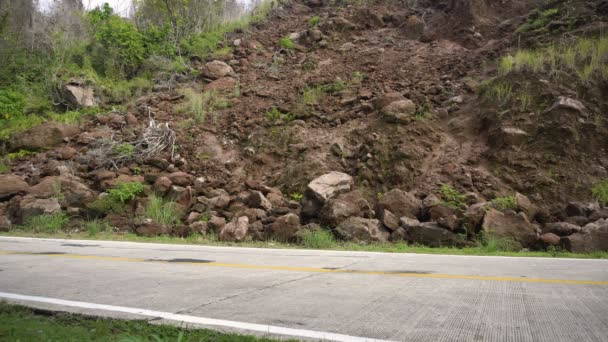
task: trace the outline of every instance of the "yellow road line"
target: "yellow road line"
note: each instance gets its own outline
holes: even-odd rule
[[[212,262],[175,261],[159,260],[141,258],[119,257],[90,255],[68,254],[38,253],[10,251],[0,251],[0,255],[22,255],[39,256],[74,259],[116,261],[139,262],[150,262],[165,263],[184,264],[208,267],[217,267],[247,269],[270,270],[318,273],[333,273],[392,276],[420,278],[453,279],[514,282],[539,283],[574,284],[583,285],[608,285],[608,281],[581,280],[559,279],[531,278],[488,276],[458,275],[444,274],[428,274],[420,273],[376,271],[336,269],[332,269],[305,267],[240,264]]]

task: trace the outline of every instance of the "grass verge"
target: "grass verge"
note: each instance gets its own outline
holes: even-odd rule
[[[0,340],[7,341],[182,341],[220,341],[224,342],[263,341],[277,341],[273,339],[261,338],[231,333],[222,333],[206,329],[188,329],[167,325],[150,324],[142,320],[126,320],[103,318],[33,309],[17,305],[0,302]]]
[[[545,251],[506,251],[499,248],[491,241],[485,245],[465,248],[439,247],[440,248],[415,245],[409,245],[405,243],[381,243],[361,244],[350,242],[341,242],[328,237],[317,237],[309,236],[305,238],[303,244],[292,244],[273,241],[253,241],[237,243],[218,241],[217,235],[203,235],[195,234],[185,238],[165,236],[151,237],[144,237],[129,233],[100,232],[94,236],[90,236],[87,232],[69,233],[64,232],[48,233],[41,233],[17,230],[13,230],[9,232],[0,232],[0,236],[7,236],[47,238],[120,241],[151,243],[182,244],[190,244],[212,246],[224,246],[262,248],[289,249],[317,249],[341,251],[355,251],[401,253],[460,255],[531,257],[594,259],[608,259],[608,252],[578,253],[572,253],[556,249]]]

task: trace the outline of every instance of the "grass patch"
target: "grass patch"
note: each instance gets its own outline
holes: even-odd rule
[[[295,48],[295,44],[291,38],[287,37],[284,37],[280,39],[279,44],[282,48],[289,50],[291,50]]]
[[[302,94],[301,101],[303,104],[308,105],[314,105],[319,103],[320,99],[324,96],[324,92],[322,88],[323,87],[318,86],[317,87],[305,88]]]
[[[51,233],[56,232],[60,230],[69,222],[69,218],[66,214],[61,212],[62,213],[46,214],[35,216],[27,220],[27,222],[21,227],[25,230],[37,232],[44,232]]]
[[[318,16],[314,16],[308,20],[308,23],[310,27],[314,27],[318,25],[320,21],[320,17]]]
[[[330,231],[322,229],[318,230],[308,230],[303,233],[301,237],[303,247],[313,249],[326,249],[330,248],[336,244],[336,240]]]
[[[182,212],[178,206],[176,202],[167,201],[160,197],[153,195],[145,209],[144,216],[156,222],[161,224],[172,225],[176,225],[181,224],[180,216],[182,216]]]
[[[139,195],[144,192],[145,188],[144,184],[136,182],[125,182],[117,185],[116,188],[108,190],[108,194],[99,198],[88,206],[92,210],[99,214],[116,213],[124,212],[126,203],[134,199]]]
[[[187,113],[198,123],[204,122],[209,114],[212,114],[218,110],[224,109],[230,106],[230,103],[213,91],[199,93],[191,88],[185,88],[179,91],[185,97],[185,101],[178,106],[178,111],[181,112]],[[238,92],[240,96],[240,90],[235,89],[235,94]]]
[[[498,197],[492,200],[491,203],[494,208],[501,211],[513,209],[517,206],[517,202],[514,196],[507,196],[503,197]]]
[[[85,223],[85,229],[87,230],[88,234],[90,237],[94,237],[98,235],[99,233],[103,232],[110,231],[111,227],[109,223],[105,221],[101,220],[94,220]]]
[[[605,206],[608,205],[608,180],[605,180],[601,182],[592,187],[592,194],[593,198]]]
[[[0,162],[0,174],[2,174],[9,173],[11,169],[9,165],[5,164],[4,162]]]
[[[124,157],[132,157],[135,151],[135,147],[132,144],[128,143],[122,143],[115,146],[114,145],[113,151],[112,151],[114,155]]]
[[[556,8],[551,8],[546,10],[542,11],[537,10],[531,13],[527,21],[517,29],[516,33],[526,33],[537,30],[543,28],[549,24],[553,18],[559,14],[559,10]]]
[[[456,209],[460,209],[466,206],[465,199],[465,195],[461,193],[457,190],[451,186],[447,184],[443,184],[440,189],[441,195],[443,199],[443,205],[444,205],[450,208]]]
[[[289,122],[294,120],[296,116],[290,113],[283,113],[276,108],[277,107],[273,107],[268,111],[266,112],[265,117],[269,120],[273,122],[280,121],[284,121]]]
[[[102,318],[75,314],[44,311],[0,302],[0,339],[8,341],[178,341],[182,342],[191,341],[246,342],[269,341],[277,341],[272,339],[229,333],[223,333],[205,329],[188,329],[167,325],[151,324],[144,320],[129,320]]]

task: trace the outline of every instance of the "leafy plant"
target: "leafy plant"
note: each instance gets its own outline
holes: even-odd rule
[[[605,180],[601,182],[592,187],[592,194],[593,198],[604,205],[608,205],[608,180]]]
[[[125,203],[134,199],[143,192],[145,188],[143,184],[138,182],[125,182],[117,185],[117,187],[108,191],[109,196],[113,199],[119,202]]]
[[[36,153],[37,152],[20,149],[19,151],[10,153],[7,156],[8,159],[11,160],[19,159],[27,157],[36,155]]]
[[[295,48],[295,45],[291,38],[288,37],[284,37],[280,39],[279,44],[282,48],[289,50],[291,50]]]
[[[290,196],[291,199],[298,202],[302,200],[303,196],[303,194],[298,192],[293,192],[295,193],[291,193]]]
[[[7,88],[8,89],[0,89],[0,119],[4,120],[8,120],[23,115],[24,110],[26,101],[24,96],[20,93],[11,90]]]
[[[29,218],[23,227],[24,229],[40,232],[54,232],[58,231],[64,227],[69,221],[67,214],[60,212],[61,213],[43,214]]]
[[[498,197],[492,200],[491,202],[494,208],[495,208],[501,211],[512,209],[516,208],[517,204],[516,198],[513,196],[507,196],[503,197]]]
[[[440,189],[443,200],[443,204],[448,207],[455,209],[461,209],[465,204],[465,195],[461,193],[448,184],[443,184]]]
[[[324,249],[329,248],[336,245],[336,241],[334,237],[330,231],[323,229],[317,230],[307,230],[302,233],[301,237],[301,241],[302,245],[306,248],[317,249]]]
[[[132,144],[128,143],[123,143],[116,145],[113,149],[113,153],[118,156],[125,157],[130,157],[134,154],[135,150],[135,148]]]
[[[10,172],[11,169],[9,165],[5,164],[4,162],[0,162],[0,174],[2,174]]]
[[[313,17],[309,19],[308,23],[310,27],[314,27],[318,25],[320,21],[320,17],[318,16],[313,16]]]
[[[339,92],[347,88],[348,88],[348,84],[342,81],[336,81],[336,82],[322,86],[322,90],[326,93],[331,94]]]
[[[145,209],[144,216],[155,221],[156,222],[161,224],[174,225],[180,224],[181,222],[180,218],[182,213],[176,202],[167,201],[155,195],[153,195]]]
[[[267,111],[265,115],[268,120],[272,121],[276,121],[281,120],[289,122],[290,121],[294,121],[295,117],[293,114],[289,113],[283,113],[279,111],[276,107],[272,107],[269,111]]]

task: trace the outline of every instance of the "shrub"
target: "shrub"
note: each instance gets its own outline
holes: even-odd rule
[[[306,105],[311,105],[318,104],[320,99],[323,97],[324,93],[322,87],[314,87],[310,88],[305,88],[302,94],[302,103]]]
[[[608,205],[608,180],[605,180],[601,182],[592,187],[592,197],[603,205]]]
[[[294,115],[290,113],[283,113],[279,111],[276,107],[272,107],[271,110],[267,111],[265,115],[268,120],[272,121],[276,121],[281,120],[289,122],[295,119]]]
[[[9,89],[0,89],[0,119],[4,120],[8,120],[13,118],[18,117],[23,115],[26,101],[23,95]]]
[[[68,217],[65,213],[61,212],[62,213],[46,214],[35,216],[29,219],[26,223],[24,227],[25,229],[40,232],[54,232],[58,231],[64,227],[69,221]]]
[[[309,19],[308,23],[310,27],[314,27],[318,25],[320,21],[320,17],[318,16],[313,16],[313,17]]]
[[[514,196],[506,196],[504,197],[498,197],[492,200],[491,202],[494,208],[495,208],[501,211],[512,209],[513,209],[518,205]]]
[[[444,201],[443,204],[448,207],[455,209],[461,209],[465,204],[465,196],[457,190],[451,186],[447,184],[443,184],[441,187],[441,194]]]
[[[163,224],[172,225],[176,225],[181,223],[180,216],[181,218],[182,213],[176,202],[166,201],[160,197],[153,195],[145,209],[145,217],[153,220],[158,223]]]
[[[552,17],[556,16],[560,11],[556,8],[552,8],[544,11],[539,11],[537,10],[531,13],[526,23],[525,23],[518,28],[516,32],[519,33],[525,33],[539,29],[544,27],[551,21]]]
[[[298,201],[298,202],[302,200],[303,196],[303,194],[298,192],[295,192],[290,195],[291,200]]]
[[[126,183],[121,183],[117,185],[117,187],[108,191],[110,197],[115,200],[119,202],[125,203],[134,199],[145,190],[144,185],[138,182],[124,182]]]
[[[339,92],[347,88],[348,88],[348,84],[342,81],[336,81],[336,82],[326,85],[322,86],[323,91],[326,93],[331,94]]]
[[[317,230],[305,230],[301,236],[302,244],[305,248],[318,249],[330,248],[336,244],[336,240],[330,231],[322,229]]]
[[[9,165],[5,164],[4,162],[0,162],[0,174],[2,174],[10,172],[11,169]]]
[[[291,50],[295,48],[295,45],[291,38],[287,37],[284,37],[280,39],[279,43],[282,48],[286,49]]]
[[[98,233],[107,231],[111,228],[108,222],[101,220],[94,220],[85,223],[85,227],[90,237],[96,236]]]

